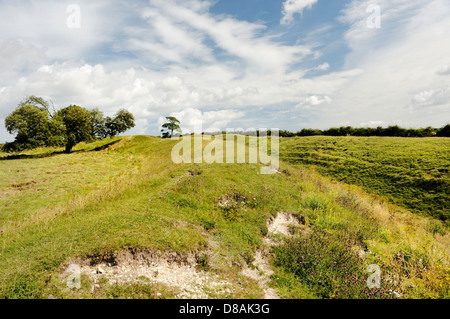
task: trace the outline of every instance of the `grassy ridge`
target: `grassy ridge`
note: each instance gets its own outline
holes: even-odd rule
[[[177,293],[167,287],[137,284],[131,286],[103,283],[93,291],[93,283],[83,277],[83,288],[77,291],[68,291],[60,279],[61,270],[73,257],[102,256],[127,248],[181,252],[210,251],[208,259],[202,261],[209,271],[232,282],[232,291],[226,295],[214,293],[210,297],[259,298],[263,296],[257,282],[241,274],[244,265],[252,266],[254,253],[265,246],[264,237],[268,236],[267,221],[281,211],[288,211],[303,217],[310,232],[294,231],[295,236],[272,251],[272,260],[275,272],[270,283],[283,298],[346,298],[373,297],[363,293],[362,286],[343,293],[339,286],[349,282],[344,268],[334,269],[336,259],[321,259],[321,254],[331,251],[340,257],[339,261],[350,260],[352,273],[361,280],[368,264],[378,263],[383,271],[383,279],[395,278],[395,287],[404,297],[448,298],[449,275],[448,260],[448,234],[435,233],[428,227],[431,221],[370,197],[359,190],[335,183],[312,172],[282,162],[281,174],[261,175],[258,164],[173,164],[169,155],[176,142],[153,137],[135,136],[105,148],[91,145],[81,145],[78,153],[41,158],[0,161],[0,171],[3,175],[0,191],[8,207],[0,209],[0,298],[46,298],[51,295],[58,298],[171,298]],[[321,252],[308,256],[311,265],[323,260],[323,266],[299,269],[298,252],[313,252],[297,245],[304,241],[311,247],[321,247]],[[318,277],[333,273],[337,284],[325,285]],[[354,258],[354,251],[364,252],[364,258]],[[47,169],[54,173],[52,178],[43,178]],[[63,186],[72,196],[57,191]],[[317,241],[314,234],[321,234],[323,241]],[[22,191],[10,185],[23,185]],[[23,186],[34,179],[36,184]]]
[[[280,154],[282,159],[289,162],[316,166],[319,172],[330,176],[346,183],[362,186],[366,191],[385,196],[392,202],[405,207],[416,213],[426,214],[444,220],[449,220],[450,213],[450,140],[446,138],[409,139],[405,138],[373,137],[368,138],[358,137],[304,137],[298,138],[282,139]]]

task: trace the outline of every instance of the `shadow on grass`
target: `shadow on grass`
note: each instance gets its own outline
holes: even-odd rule
[[[44,158],[50,157],[63,154],[70,154],[88,152],[94,152],[101,151],[121,141],[123,139],[118,139],[120,140],[113,141],[109,143],[102,145],[91,150],[78,150],[67,153],[63,151],[59,151],[51,152],[36,154],[16,154],[0,157],[0,161],[9,160],[29,159],[33,159]]]

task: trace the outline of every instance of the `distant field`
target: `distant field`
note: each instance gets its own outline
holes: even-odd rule
[[[448,220],[450,216],[450,138],[426,138],[360,137],[329,137],[317,136],[315,137],[301,137],[281,139],[280,153],[281,159],[296,164],[304,164],[317,167],[318,171],[340,181],[361,186],[367,191],[384,196],[394,203],[407,208],[416,213],[424,213],[438,218],[442,220]]]

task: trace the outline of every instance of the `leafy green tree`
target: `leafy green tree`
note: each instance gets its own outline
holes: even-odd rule
[[[52,132],[51,124],[49,120],[49,113],[44,109],[33,105],[25,104],[20,106],[5,119],[5,127],[10,134],[17,134],[14,142],[6,144],[4,149],[8,151],[20,151],[27,149],[39,147],[48,145],[48,141],[50,140]]]
[[[86,141],[90,141],[93,139],[92,130],[92,122],[91,113],[84,108],[74,105],[61,109],[55,115],[60,118],[65,127],[65,131],[63,137],[65,144],[65,152],[70,153],[75,145],[80,142]]]
[[[90,111],[90,116],[92,127],[92,133],[91,131],[92,136],[106,137],[105,134],[105,127],[106,119],[104,118],[104,114],[97,108],[94,109]]]
[[[103,134],[103,137],[113,137],[126,131],[131,128],[135,127],[134,117],[131,113],[124,109],[118,111],[112,119],[109,117],[106,118],[105,123]]]
[[[135,127],[134,117],[133,114],[124,109],[118,111],[113,118],[109,117],[104,118],[102,112],[97,109],[90,110],[92,125],[92,135],[98,137],[106,138],[107,137],[113,137],[119,134],[123,133],[129,129]]]
[[[56,112],[52,101],[47,101],[41,97],[37,97],[33,95],[24,99],[19,105],[23,106],[24,105],[30,105],[35,106],[39,108],[48,112],[50,118],[54,117],[53,116]]]
[[[436,132],[434,128],[430,127],[425,127],[427,128],[419,129],[419,130],[421,137],[431,137],[436,136]]]
[[[437,135],[437,136],[442,137],[450,137],[450,124],[447,124],[447,125],[438,130]]]
[[[70,152],[77,143],[85,141],[89,141],[97,137],[113,137],[135,126],[133,114],[124,109],[120,110],[113,118],[108,117],[104,118],[103,114],[100,110],[96,109],[89,111],[82,107],[74,105],[64,108],[56,112],[52,102],[48,102],[42,98],[34,96],[30,96],[22,101],[16,110],[9,115],[5,120],[5,127],[10,134],[16,134],[15,142],[4,144],[3,150],[8,152],[25,150],[43,146],[66,146],[65,152]]]
[[[321,135],[324,133],[320,130],[316,129],[302,129],[301,131],[297,132],[296,136],[310,136]]]
[[[341,136],[341,134],[339,130],[339,128],[333,127],[329,129],[324,131],[323,134],[329,136]]]
[[[180,123],[180,121],[174,117],[168,116],[170,117],[166,117],[167,122],[166,123],[162,125],[162,130],[161,130],[163,139],[164,138],[168,138],[173,136],[175,131],[176,132],[179,134],[181,134],[181,129],[179,125]]]

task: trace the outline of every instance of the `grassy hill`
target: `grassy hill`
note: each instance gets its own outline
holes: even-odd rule
[[[359,185],[366,191],[384,196],[391,202],[403,206],[416,213],[429,215],[448,222],[450,215],[450,140],[446,138],[425,138],[421,139],[411,138],[375,137],[331,137],[318,136],[283,139],[280,152],[283,160],[293,163],[316,167],[319,173],[327,175],[345,183]]]
[[[263,298],[271,295],[286,298],[395,298],[398,294],[405,298],[448,298],[450,285],[449,252],[449,234],[433,219],[413,214],[378,197],[367,194],[359,188],[332,181],[310,170],[282,162],[279,174],[260,175],[260,164],[174,164],[171,160],[171,151],[176,142],[155,137],[133,136],[79,145],[72,154],[61,154],[59,149],[40,149],[16,157],[0,161],[0,298],[178,298],[191,297],[224,298]],[[367,266],[375,264],[381,268],[381,288],[367,289]],[[78,265],[81,270],[81,288],[75,290],[67,285],[70,265]]]

